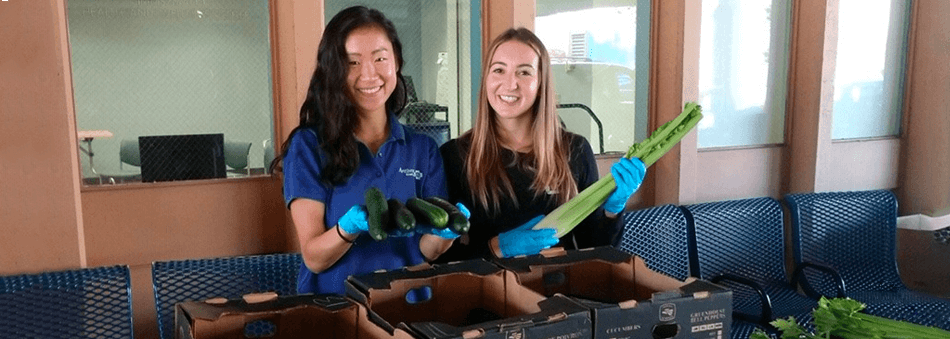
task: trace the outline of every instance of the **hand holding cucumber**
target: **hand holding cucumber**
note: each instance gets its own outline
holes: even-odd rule
[[[369,234],[374,240],[379,241],[384,240],[388,235],[390,220],[390,215],[389,206],[385,197],[379,188],[375,187],[371,187],[364,193],[367,213],[368,229]]]
[[[368,231],[369,227],[367,217],[367,210],[361,205],[354,205],[338,220],[338,227],[344,232],[348,234],[357,234]]]
[[[454,205],[439,197],[417,198],[410,198],[405,203],[393,198],[387,199],[378,187],[370,187],[365,193],[365,201],[366,207],[363,211],[362,219],[366,224],[365,228],[374,240],[380,241],[390,237],[401,237],[410,236],[416,233],[423,234],[431,234],[448,239],[454,239],[468,231],[470,211],[461,203]],[[345,228],[340,228],[349,233]]]
[[[417,232],[423,234],[432,234],[447,239],[455,239],[468,231],[469,227],[468,219],[471,214],[467,207],[460,203],[453,205],[446,203],[453,209],[449,211],[450,223],[454,226],[452,227],[435,228],[435,227],[423,224],[417,226]],[[458,221],[460,217],[462,221]]]
[[[416,221],[415,217],[409,209],[400,201],[394,198],[391,198],[387,200],[391,220],[388,232],[389,236],[396,237],[407,237],[413,235],[416,227]]]
[[[450,227],[456,234],[463,234],[468,232],[470,225],[468,221],[471,214],[463,204],[459,203],[455,205],[441,198],[432,196],[432,197],[425,198],[426,201],[447,212],[448,218],[448,223],[446,226]]]

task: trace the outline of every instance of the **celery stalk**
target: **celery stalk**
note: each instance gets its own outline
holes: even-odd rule
[[[950,338],[950,332],[939,328],[871,315],[860,312],[867,306],[859,301],[847,298],[837,298],[829,299],[822,296],[818,303],[818,307],[812,311],[813,321],[815,328],[814,333],[809,333],[791,317],[784,319],[777,319],[769,322],[782,333],[781,338],[825,339],[830,338],[855,339],[873,338],[886,339],[943,339]],[[764,331],[758,329],[749,336],[753,339],[766,339],[771,338]]]
[[[617,186],[612,175],[608,174],[544,217],[533,229],[550,228],[555,228],[557,237],[561,237],[566,234],[604,203]],[[636,157],[642,160],[647,167],[651,166],[685,136],[702,118],[701,108],[697,103],[690,102],[685,105],[683,112],[675,118],[661,126],[656,130],[645,140],[630,147],[625,155],[626,158]]]

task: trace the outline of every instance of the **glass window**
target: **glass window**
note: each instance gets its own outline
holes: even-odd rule
[[[702,0],[699,78],[699,100],[705,114],[698,127],[698,144],[699,148],[758,145],[782,143],[784,139],[784,125],[789,36],[790,1],[782,0],[765,1],[757,0]]]
[[[479,35],[477,12],[479,1],[451,0],[367,0],[360,1],[344,0],[326,0],[325,5],[325,17],[327,22],[342,9],[357,4],[380,10],[394,23],[403,47],[404,66],[402,72],[410,84],[409,104],[400,118],[402,122],[432,136],[440,144],[472,128],[473,83],[478,77],[480,49],[479,42],[471,37]]]
[[[81,141],[83,174],[85,184],[105,184],[142,181],[142,161],[149,162],[148,173],[164,164],[184,165],[190,171],[211,161],[215,175],[230,177],[262,174],[266,155],[264,144],[273,138],[273,114],[269,2],[258,0],[178,0],[156,1],[126,0],[101,1],[93,0],[68,0],[69,34],[77,128],[81,137],[89,136]],[[220,140],[203,138],[182,142],[173,158],[161,158],[150,150],[139,153],[139,136],[221,134]],[[184,154],[187,144],[204,151],[203,142],[211,142],[213,150]],[[225,164],[218,171],[222,159]]]
[[[566,128],[587,138],[596,153],[625,152],[632,144],[647,138],[647,93],[649,77],[649,0],[592,1],[584,2],[553,0],[536,0],[535,31],[551,55],[552,71],[557,93],[560,117]]]
[[[902,105],[904,71],[909,7],[908,1],[888,0],[840,0],[838,15],[838,37],[834,84],[834,109],[832,135],[833,139],[844,139],[893,136],[899,135]]]

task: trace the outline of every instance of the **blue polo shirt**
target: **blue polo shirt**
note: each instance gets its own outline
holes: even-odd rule
[[[287,155],[283,160],[284,185],[283,189],[287,206],[295,199],[304,198],[323,202],[326,207],[324,222],[328,229],[333,227],[349,208],[357,204],[364,205],[364,193],[370,186],[378,187],[387,198],[394,198],[404,201],[412,197],[447,196],[443,165],[438,146],[431,137],[417,133],[399,123],[394,115],[389,114],[390,136],[376,154],[371,154],[369,149],[363,143],[358,143],[360,162],[358,169],[344,184],[329,187],[321,182],[321,172],[326,160],[326,154],[320,147],[316,129],[301,129],[292,136]],[[359,235],[347,253],[332,266],[316,275],[303,265],[298,275],[297,286],[298,293],[344,293],[344,281],[349,275],[367,273],[381,269],[393,269],[421,263],[425,260],[419,249],[419,235],[375,241],[366,233]]]

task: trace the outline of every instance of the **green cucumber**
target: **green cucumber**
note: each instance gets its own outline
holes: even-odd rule
[[[416,222],[414,215],[404,204],[397,199],[392,198],[387,201],[391,219],[391,227],[399,228],[403,230],[410,231],[415,228]]]
[[[364,192],[367,211],[368,232],[371,237],[377,241],[385,240],[387,236],[388,223],[390,218],[387,200],[379,188],[375,187],[371,187]]]
[[[423,199],[414,197],[407,200],[406,205],[415,216],[417,221],[426,224],[433,226],[434,228],[443,229],[448,225],[449,217],[448,213],[443,209],[436,206]]]
[[[451,229],[458,234],[464,234],[468,232],[470,227],[469,221],[466,217],[455,205],[444,199],[435,196],[431,197],[425,198],[426,201],[446,211],[449,216],[449,221],[448,225],[451,226]]]

